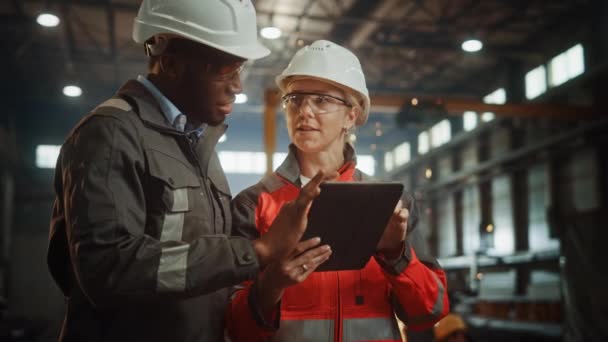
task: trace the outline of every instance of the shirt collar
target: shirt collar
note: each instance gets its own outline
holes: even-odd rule
[[[165,96],[161,92],[156,86],[145,77],[141,75],[137,76],[137,81],[144,85],[149,92],[153,95],[155,99],[159,104],[164,115],[170,125],[174,125],[175,120],[178,116],[178,115],[182,114],[180,110]]]

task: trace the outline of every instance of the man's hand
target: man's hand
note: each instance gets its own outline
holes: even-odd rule
[[[326,245],[318,246],[320,242],[320,238],[313,238],[298,243],[295,249],[283,259],[272,261],[259,276],[257,289],[260,308],[265,316],[270,315],[282,296],[285,289],[290,286],[303,282],[320,265],[330,258],[332,252],[330,246]]]
[[[377,246],[376,251],[383,254],[388,259],[396,259],[403,250],[404,242],[406,237],[409,212],[407,208],[404,208],[401,200],[400,199],[396,206],[393,214]]]
[[[285,203],[280,210],[268,232],[262,235],[258,240],[254,241],[254,248],[256,251],[261,268],[263,268],[272,261],[283,259],[292,252],[300,240],[307,227],[307,215],[313,200],[320,194],[320,190],[319,186],[324,180],[336,178],[336,174],[325,175],[323,172],[319,172],[302,188],[297,198],[293,201]]]

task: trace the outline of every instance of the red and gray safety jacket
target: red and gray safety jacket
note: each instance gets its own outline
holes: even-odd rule
[[[418,232],[412,229],[418,218],[413,200],[410,195],[405,201],[410,210],[409,226],[403,255],[395,261],[388,261],[376,254],[362,270],[348,271],[314,272],[302,283],[287,288],[272,319],[265,318],[258,309],[254,288],[256,282],[246,282],[234,292],[227,316],[227,327],[232,341],[367,341],[402,341],[395,314],[411,329],[418,330],[430,328],[449,311],[445,274],[434,258],[428,255]],[[241,192],[233,201],[233,232],[254,239],[267,232],[282,205],[286,202],[296,198],[301,188],[299,168],[293,146],[285,162],[272,174],[265,177],[257,184]],[[355,167],[354,149],[348,144],[345,149],[346,164],[339,170],[341,181],[363,180],[366,176]]]

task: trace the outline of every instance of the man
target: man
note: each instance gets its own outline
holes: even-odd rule
[[[48,261],[51,274],[66,296],[67,311],[59,341],[223,341],[224,312],[228,297],[228,287],[253,278],[270,260],[292,252],[295,247],[308,248],[319,243],[314,241],[297,244],[305,228],[305,213],[312,200],[318,193],[319,175],[297,200],[287,205],[273,227],[276,233],[254,241],[231,236],[230,190],[213,147],[225,130],[224,119],[231,110],[235,95],[242,90],[239,73],[244,61],[265,56],[270,52],[257,41],[256,15],[250,0],[144,0],[134,24],[133,36],[135,41],[143,44],[150,59],[148,76],[128,81],[115,96],[97,107],[74,128],[64,144],[58,160],[55,179],[56,199],[51,222]]]

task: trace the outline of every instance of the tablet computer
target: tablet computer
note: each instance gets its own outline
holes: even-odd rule
[[[303,240],[317,236],[321,237],[322,244],[329,244],[332,249],[332,254],[329,259],[318,267],[315,271],[354,270],[363,268],[374,253],[377,245],[386,227],[403,192],[403,184],[395,182],[325,182],[320,185],[321,191],[320,195],[314,199],[309,212],[307,229],[303,236]]]

